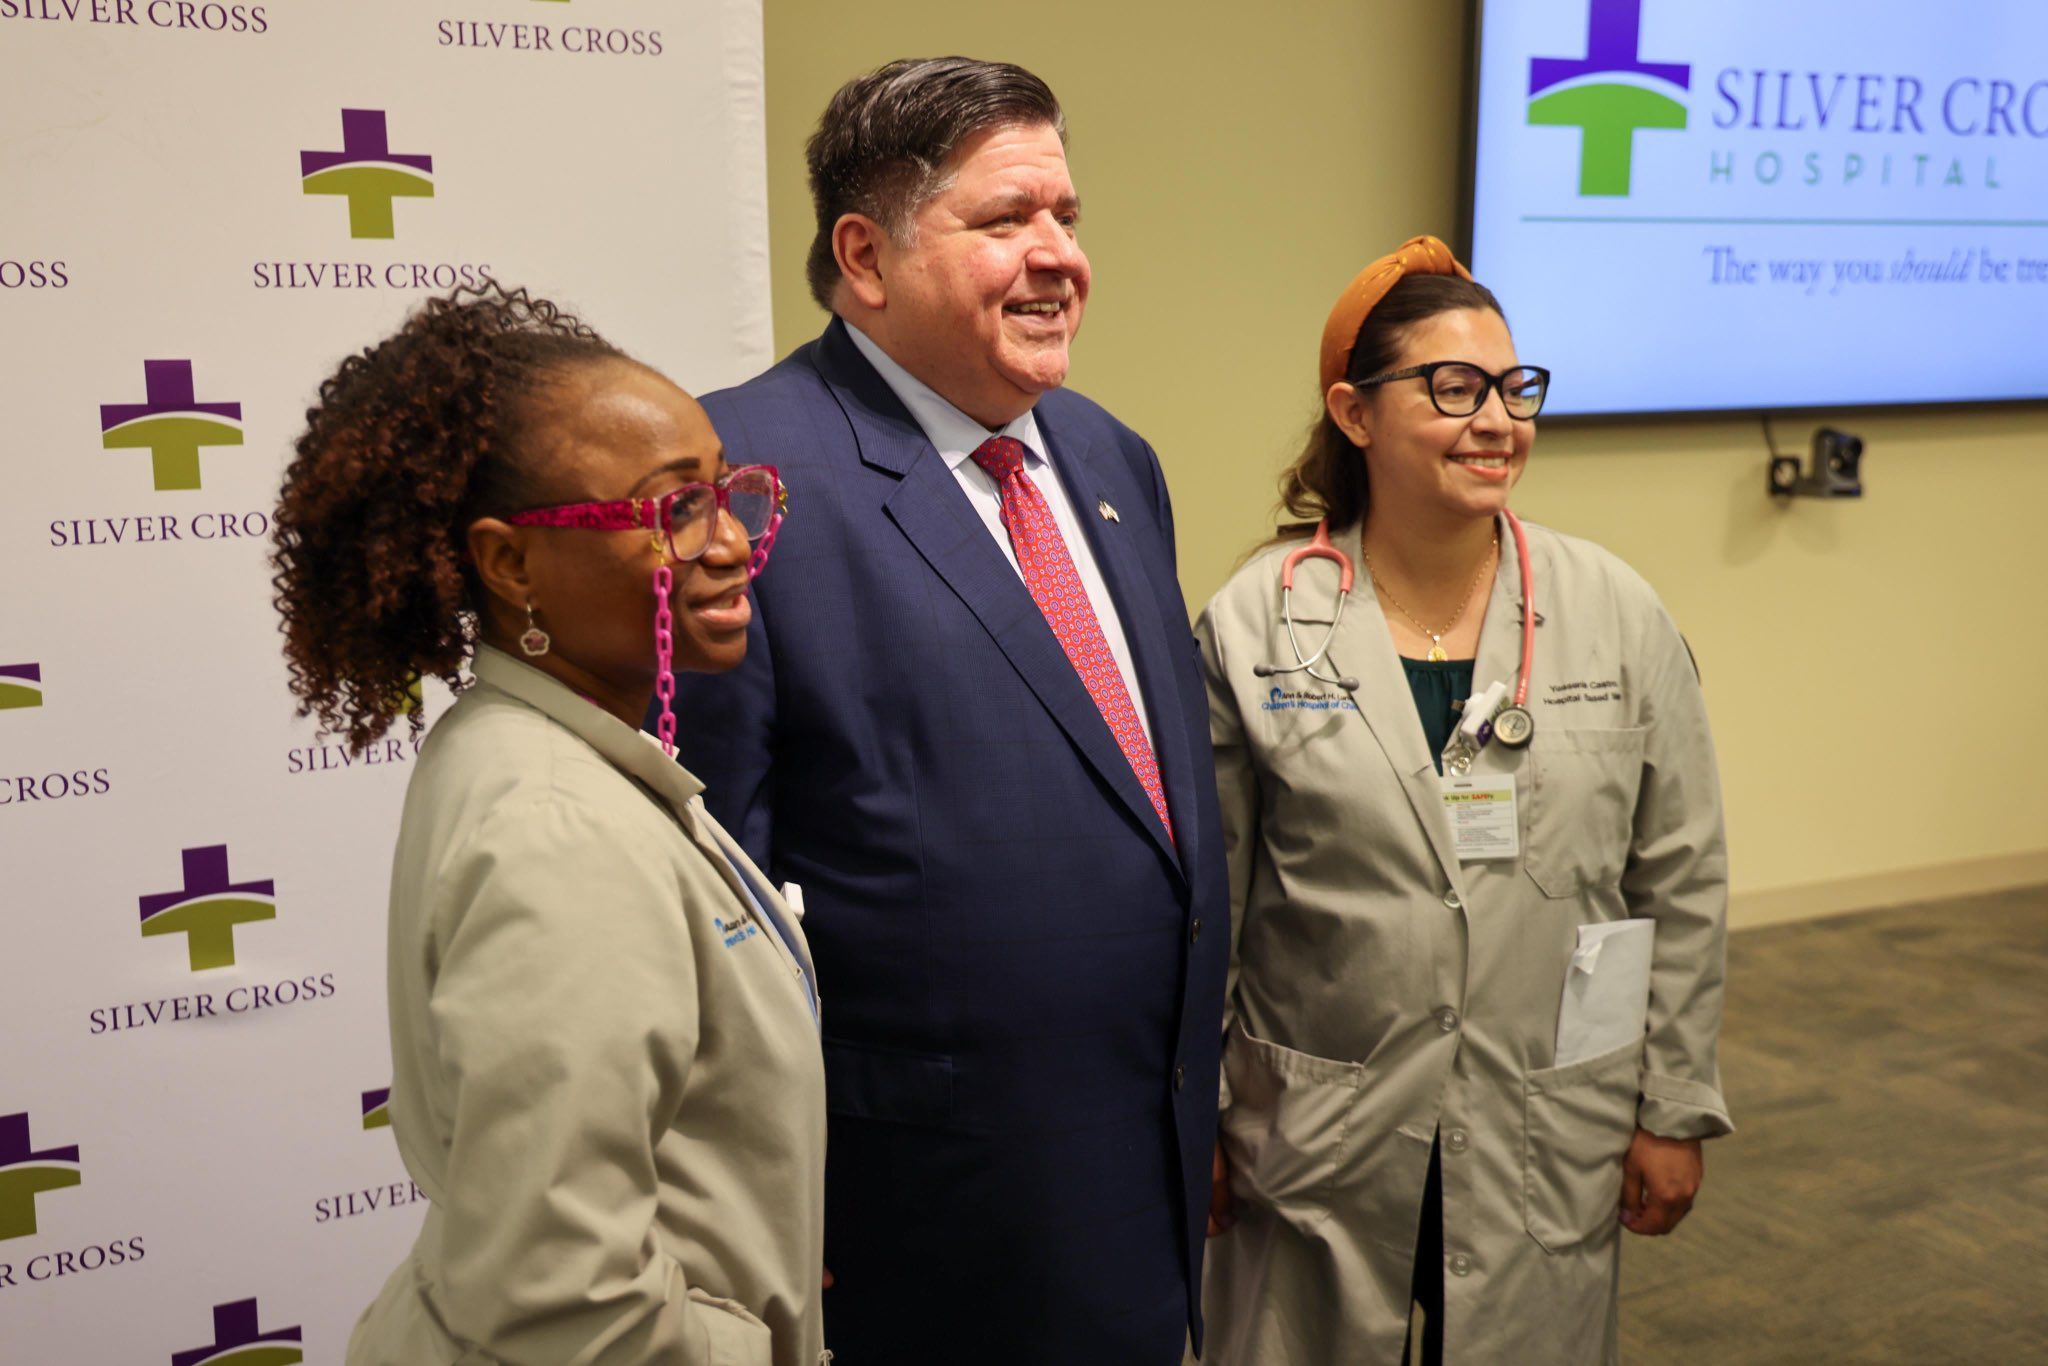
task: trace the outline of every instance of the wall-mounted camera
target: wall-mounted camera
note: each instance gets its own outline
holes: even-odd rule
[[[1860,464],[1865,444],[1860,437],[1825,426],[1815,432],[1809,462],[1803,471],[1798,456],[1771,454],[1769,470],[1769,490],[1772,495],[1835,498],[1861,497]]]

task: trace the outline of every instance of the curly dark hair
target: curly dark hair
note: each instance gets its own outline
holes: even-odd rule
[[[1303,450],[1282,473],[1278,523],[1273,535],[1254,550],[1313,532],[1319,521],[1327,519],[1333,531],[1362,521],[1369,503],[1367,472],[1362,454],[1329,414],[1319,394],[1316,415]],[[1367,315],[1357,335],[1346,374],[1348,381],[1362,380],[1391,368],[1414,325],[1439,314],[1464,309],[1488,310],[1506,318],[1497,297],[1483,285],[1454,276],[1427,274],[1403,277]]]
[[[455,690],[477,638],[484,593],[465,557],[466,528],[479,517],[510,514],[540,502],[523,443],[538,394],[573,367],[628,358],[581,321],[548,302],[490,281],[426,301],[393,336],[344,361],[321,385],[285,477],[274,521],[273,584],[298,715],[317,714],[322,727],[359,753],[404,715],[416,736],[424,723],[418,681],[432,675]]]

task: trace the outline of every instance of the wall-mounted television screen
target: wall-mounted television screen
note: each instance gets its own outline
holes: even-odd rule
[[[1478,42],[1469,253],[1474,274],[1502,298],[1523,360],[1555,372],[1548,414],[1606,414],[2048,399],[2048,0],[1477,0]]]

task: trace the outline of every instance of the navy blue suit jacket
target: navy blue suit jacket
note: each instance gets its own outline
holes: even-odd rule
[[[1037,1366],[1174,1366],[1199,1319],[1200,1270],[1216,1117],[1220,1011],[1228,955],[1228,900],[1203,684],[1176,573],[1170,505],[1156,456],[1141,438],[1082,396],[1055,390],[1038,401],[1035,417],[1091,542],[1131,647],[1178,841],[1168,839],[1108,727],[1023,583],[922,431],[838,323],[756,380],[704,399],[732,462],[779,465],[792,510],[755,592],[747,660],[731,674],[679,679],[680,759],[707,783],[711,809],[776,881],[801,883],[822,996],[831,1131],[827,1175],[827,1338],[843,1366],[969,1361]]]

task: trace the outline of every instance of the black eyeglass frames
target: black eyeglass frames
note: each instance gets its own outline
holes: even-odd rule
[[[1478,412],[1491,392],[1498,389],[1510,418],[1532,421],[1542,409],[1551,373],[1539,366],[1518,366],[1496,376],[1466,361],[1435,361],[1348,382],[1357,390],[1405,379],[1425,378],[1431,399],[1438,412],[1449,417],[1468,417]]]

